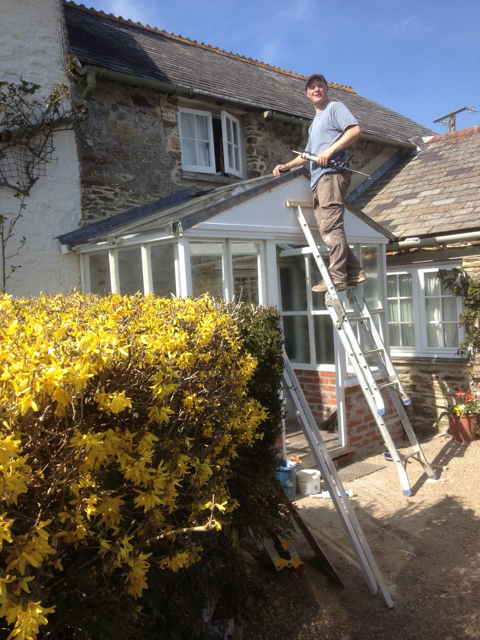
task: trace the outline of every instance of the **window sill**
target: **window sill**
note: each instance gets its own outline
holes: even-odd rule
[[[414,354],[408,355],[396,356],[392,354],[390,355],[392,363],[397,364],[405,363],[406,364],[411,364],[412,361],[424,363],[437,364],[442,362],[447,363],[463,364],[468,362],[468,357],[458,356],[422,356]]]
[[[240,178],[228,176],[224,176],[216,174],[196,173],[195,172],[183,171],[183,178],[187,180],[203,181],[208,182],[213,182],[221,184],[231,184],[243,181],[245,178]]]

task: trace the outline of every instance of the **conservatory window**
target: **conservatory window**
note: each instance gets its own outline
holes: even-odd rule
[[[119,281],[118,292],[122,295],[134,295],[138,292],[143,293],[144,289],[142,267],[141,246],[137,246],[118,250],[118,267]]]
[[[260,279],[259,275],[261,271],[261,242],[235,241],[231,241],[232,268],[233,278],[233,292],[236,301],[259,304],[260,300]]]
[[[225,268],[224,245],[223,241],[189,241],[192,281],[192,296],[197,297],[203,294],[207,293],[211,296],[224,296],[224,276]]]
[[[111,284],[109,260],[109,251],[103,251],[101,252],[93,253],[89,254],[88,259],[89,281],[90,281],[89,292],[104,295],[112,292]]]
[[[175,273],[175,262],[176,258],[175,253],[175,243],[170,242],[153,245],[150,248],[150,258],[152,273],[152,290],[154,294],[164,297],[169,297],[172,295],[177,295],[177,291]]]
[[[317,264],[310,252],[297,248],[282,251],[278,259],[280,287],[281,313],[287,355],[293,363],[332,370],[335,365],[335,334],[331,318],[326,306],[324,293],[312,292],[311,287],[322,279]],[[381,336],[384,335],[383,325],[385,313],[382,303],[382,289],[379,285],[383,271],[380,251],[378,245],[355,245],[351,247],[361,259],[362,266],[368,275],[369,288],[363,287],[365,298],[368,302],[372,318]],[[327,268],[329,263],[328,254],[321,254]],[[347,370],[353,371],[348,363]],[[350,306],[346,300],[346,310]]]

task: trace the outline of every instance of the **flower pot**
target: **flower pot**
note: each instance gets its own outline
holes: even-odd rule
[[[469,414],[461,417],[455,416],[449,416],[449,432],[457,442],[469,442],[475,440],[477,429],[477,414]]]

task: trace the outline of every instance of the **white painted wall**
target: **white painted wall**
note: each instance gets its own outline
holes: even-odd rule
[[[74,254],[62,255],[56,236],[76,228],[80,219],[81,203],[79,168],[74,131],[64,131],[53,134],[54,151],[46,168],[46,176],[39,179],[30,192],[22,218],[15,228],[15,237],[9,246],[13,249],[15,240],[25,236],[27,241],[19,256],[8,262],[22,266],[7,282],[7,292],[17,296],[32,296],[42,292],[65,292],[74,287],[80,287],[80,272],[78,255]],[[63,28],[63,15],[60,0],[0,0],[0,80],[17,83],[20,78],[41,85],[36,98],[49,94],[54,84],[64,81],[65,51]],[[10,189],[0,186],[0,214],[7,216],[18,210],[18,203]]]

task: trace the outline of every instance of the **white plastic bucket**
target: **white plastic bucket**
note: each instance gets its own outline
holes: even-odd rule
[[[320,482],[321,476],[319,471],[315,469],[306,469],[297,471],[296,476],[297,487],[298,493],[304,495],[308,495],[315,494],[320,492]]]

